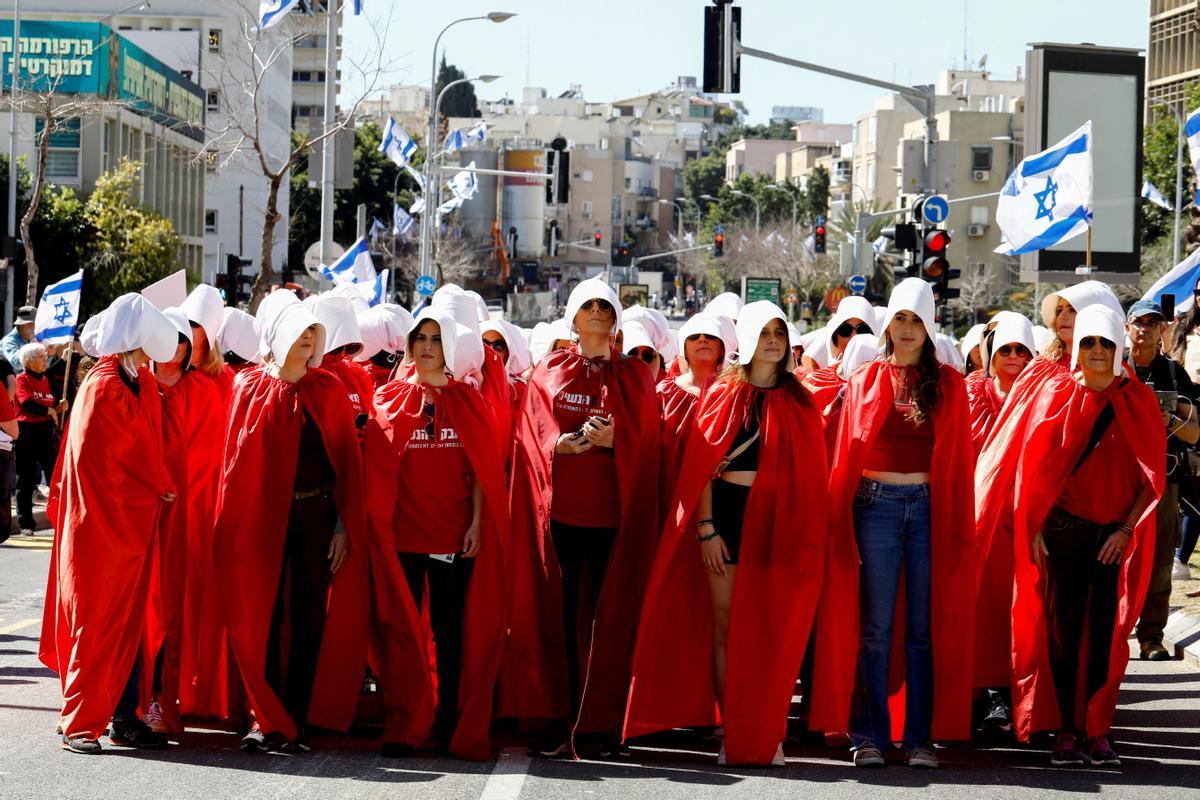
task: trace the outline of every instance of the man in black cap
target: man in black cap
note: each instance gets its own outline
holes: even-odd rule
[[[1173,563],[1181,532],[1179,506],[1180,486],[1188,477],[1188,452],[1200,438],[1200,422],[1197,415],[1200,404],[1197,389],[1183,367],[1160,351],[1166,322],[1161,305],[1151,300],[1139,300],[1129,308],[1126,329],[1130,344],[1128,363],[1139,379],[1156,391],[1167,435],[1167,483],[1158,507],[1154,554],[1150,582],[1137,631],[1141,659],[1164,660],[1172,657],[1162,644],[1163,632],[1169,611]]]
[[[36,309],[32,306],[23,306],[17,309],[13,329],[0,340],[0,352],[17,373],[21,370],[19,355],[20,348],[34,339],[36,315]]]

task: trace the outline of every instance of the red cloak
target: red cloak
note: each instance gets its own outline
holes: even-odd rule
[[[494,436],[495,417],[478,391],[468,384],[453,381],[437,390],[439,408],[458,435],[485,496],[481,524],[482,545],[472,572],[464,610],[464,637],[457,726],[449,750],[462,758],[485,760],[492,756],[489,735],[495,684],[507,630],[507,611],[504,564],[509,535],[505,463]],[[373,556],[378,615],[388,634],[384,643],[384,692],[395,687],[402,696],[411,694],[411,675],[393,675],[391,670],[420,660],[396,652],[397,647],[410,652],[421,652],[409,635],[420,626],[405,578],[393,546],[395,527],[409,524],[406,520],[394,518],[400,463],[414,431],[424,424],[424,386],[396,381],[387,384],[375,394],[375,415],[366,432],[365,460],[375,491],[369,506],[374,541],[380,544]],[[397,722],[390,713],[385,716],[385,741],[404,741],[404,735],[391,727]],[[404,634],[398,639],[389,634],[398,627]],[[420,486],[405,486],[402,491],[420,491]],[[405,617],[397,626],[396,615]],[[422,683],[430,684],[428,674]]]
[[[1014,573],[1011,615],[1012,626],[1011,675],[1017,736],[1024,741],[1034,732],[1062,728],[1049,662],[1041,575],[1030,556],[1030,542],[1043,525],[1087,443],[1096,419],[1108,399],[1115,411],[1115,422],[1136,458],[1144,479],[1153,487],[1156,498],[1137,523],[1120,572],[1117,614],[1112,642],[1107,683],[1086,705],[1085,724],[1088,737],[1109,732],[1118,691],[1129,657],[1128,636],[1141,611],[1153,562],[1156,502],[1164,487],[1166,442],[1157,402],[1151,390],[1134,378],[1104,395],[1085,388],[1063,368],[1043,379],[1036,392],[1026,392],[1019,403],[1010,398],[981,456],[976,476],[982,553],[1010,546]]]
[[[486,344],[483,348],[485,357],[480,373],[482,379],[479,391],[490,407],[495,418],[495,431],[506,459],[512,447],[515,417],[513,407],[514,395],[502,356]]]
[[[393,367],[391,366],[380,366],[372,361],[365,362],[355,362],[366,375],[371,384],[376,390],[381,387],[389,381]]]
[[[1004,399],[997,393],[993,379],[985,377],[973,379],[976,374],[982,376],[982,372],[974,372],[966,378],[966,385],[972,441],[974,454],[978,457],[989,435],[1004,404]]]
[[[700,403],[700,398],[680,388],[673,377],[668,377],[657,383],[656,392],[659,402],[662,431],[662,449],[660,467],[659,497],[665,505],[674,495],[677,480],[683,461],[684,449]],[[669,508],[659,509],[664,514],[668,513]]]
[[[731,764],[769,764],[786,732],[787,714],[821,592],[828,535],[826,508],[826,467],[819,414],[803,388],[765,391],[759,470],[748,499],[729,627],[723,721],[727,761]],[[700,495],[742,424],[759,389],[739,381],[719,380],[706,391],[687,445],[670,515],[655,559],[640,621],[624,733],[632,737],[675,727],[713,725],[718,717],[712,670],[713,626],[707,572],[693,534]],[[797,509],[803,509],[803,524],[797,525]]]
[[[622,727],[638,614],[653,555],[658,517],[659,415],[653,386],[643,364],[612,351],[610,360],[590,360],[571,350],[559,350],[541,360],[529,382],[524,406],[517,423],[510,496],[513,547],[509,571],[511,607],[510,637],[502,664],[498,688],[498,716],[538,719],[565,719],[569,716],[565,645],[562,620],[562,583],[548,524],[552,499],[551,459],[560,432],[553,411],[553,399],[585,369],[600,370],[615,429],[614,447],[621,503],[621,522],[597,605],[586,669],[581,671],[583,694],[574,732],[617,733]]]
[[[206,375],[216,386],[220,400],[227,405],[232,396],[233,390],[233,383],[238,372],[226,364],[222,363],[221,367],[212,375]]]
[[[345,353],[328,354],[323,357],[320,368],[335,376],[344,387],[351,407],[351,419],[355,420],[363,415],[370,416],[373,412],[371,401],[375,388],[360,367]]]
[[[962,599],[974,597],[976,578],[973,473],[974,461],[970,446],[966,393],[962,374],[942,364],[940,384],[942,400],[932,417],[934,440],[931,474],[932,643],[934,668],[933,735],[934,740],[969,739],[972,684],[970,665],[964,665],[964,655],[972,650],[974,606]],[[853,520],[853,500],[874,441],[894,401],[893,365],[877,360],[856,371],[847,385],[830,480],[831,545],[819,616],[811,727],[832,732],[847,730],[850,702],[855,680],[859,637],[859,560]],[[891,686],[890,717],[895,740],[902,739],[904,716],[903,688],[904,669],[894,669],[889,681]],[[904,620],[902,605],[898,598],[892,645],[903,650]],[[893,666],[903,666],[903,659],[893,659]]]
[[[49,574],[39,658],[60,676],[63,696],[63,732],[70,736],[98,739],[105,730],[130,675],[143,638],[147,597],[159,522],[165,506],[162,496],[175,490],[164,462],[160,397],[155,379],[145,368],[139,370],[137,396],[124,384],[116,356],[102,357],[86,376],[77,396],[57,463],[51,518],[56,532]]]
[[[838,372],[840,363],[806,373],[801,378],[801,382],[810,394],[823,422],[827,458],[832,459],[836,439],[841,406],[840,400],[846,381]]]
[[[224,590],[219,593],[229,637],[251,707],[262,730],[294,738],[297,728],[265,677],[267,641],[281,572],[303,411],[317,424],[336,477],[334,496],[338,515],[349,537],[349,556],[330,582],[324,631],[307,723],[342,732],[350,726],[366,666],[366,632],[369,609],[369,533],[365,518],[361,455],[345,388],[336,378],[323,370],[311,369],[295,385],[271,376],[265,366],[239,375],[231,407],[215,535],[214,564]]]

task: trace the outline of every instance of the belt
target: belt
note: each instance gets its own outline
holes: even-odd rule
[[[317,489],[295,492],[292,497],[292,501],[299,501],[329,494],[333,491],[333,486],[324,486]]]

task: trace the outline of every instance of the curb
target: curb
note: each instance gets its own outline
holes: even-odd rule
[[[1200,667],[1200,616],[1180,610],[1170,614],[1164,630],[1164,645],[1178,657],[1196,667]]]
[[[35,524],[35,530],[48,530],[50,525],[44,504],[34,502],[33,513]],[[12,512],[10,536],[17,536],[20,532],[16,511],[15,502]]]

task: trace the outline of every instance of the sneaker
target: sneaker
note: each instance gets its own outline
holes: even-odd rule
[[[1176,559],[1173,561],[1172,574],[1172,580],[1177,581],[1186,581],[1191,580],[1190,566]]]
[[[1144,642],[1140,644],[1140,660],[1161,661],[1170,660],[1172,656],[1166,649],[1161,642]]]
[[[1056,766],[1079,766],[1084,763],[1075,734],[1068,731],[1060,731],[1056,737],[1051,757],[1051,765]]]
[[[262,752],[266,750],[265,735],[256,723],[243,737],[240,744],[240,749],[244,752],[253,753],[258,752]]]
[[[983,726],[1005,732],[1011,732],[1013,729],[1009,704],[998,691],[992,699],[989,709],[983,720]]]
[[[131,719],[133,720],[114,721],[109,736],[110,743],[120,746],[131,747],[139,749],[161,749],[167,747],[168,743],[167,738],[154,731],[140,719]]]
[[[550,758],[562,758],[570,753],[569,738],[557,733],[547,732],[541,736],[537,742],[530,749],[531,757]]]
[[[1095,766],[1120,766],[1121,762],[1119,758],[1112,748],[1107,735],[1101,735],[1088,740],[1085,744],[1083,755],[1085,761],[1089,764]]]
[[[36,535],[35,531],[31,528],[22,528],[20,532],[22,536],[28,537],[32,537]]]
[[[907,756],[907,763],[909,767],[924,769],[936,769],[938,766],[938,760],[931,746],[919,745],[909,750]]]
[[[853,763],[855,767],[874,768],[882,767],[886,764],[880,749],[872,745],[864,745],[853,750]]]
[[[161,705],[158,700],[154,700],[150,704],[146,712],[143,716],[143,722],[153,731],[160,734],[164,734],[169,732],[169,728],[164,719]]]
[[[62,738],[62,748],[69,751],[82,754],[98,754],[102,752],[102,748],[98,740],[84,737],[77,737],[73,738],[63,735]]]
[[[776,767],[780,767],[785,766],[786,760],[783,748],[783,743],[781,742],[777,745],[777,749],[772,759],[771,766]]]

